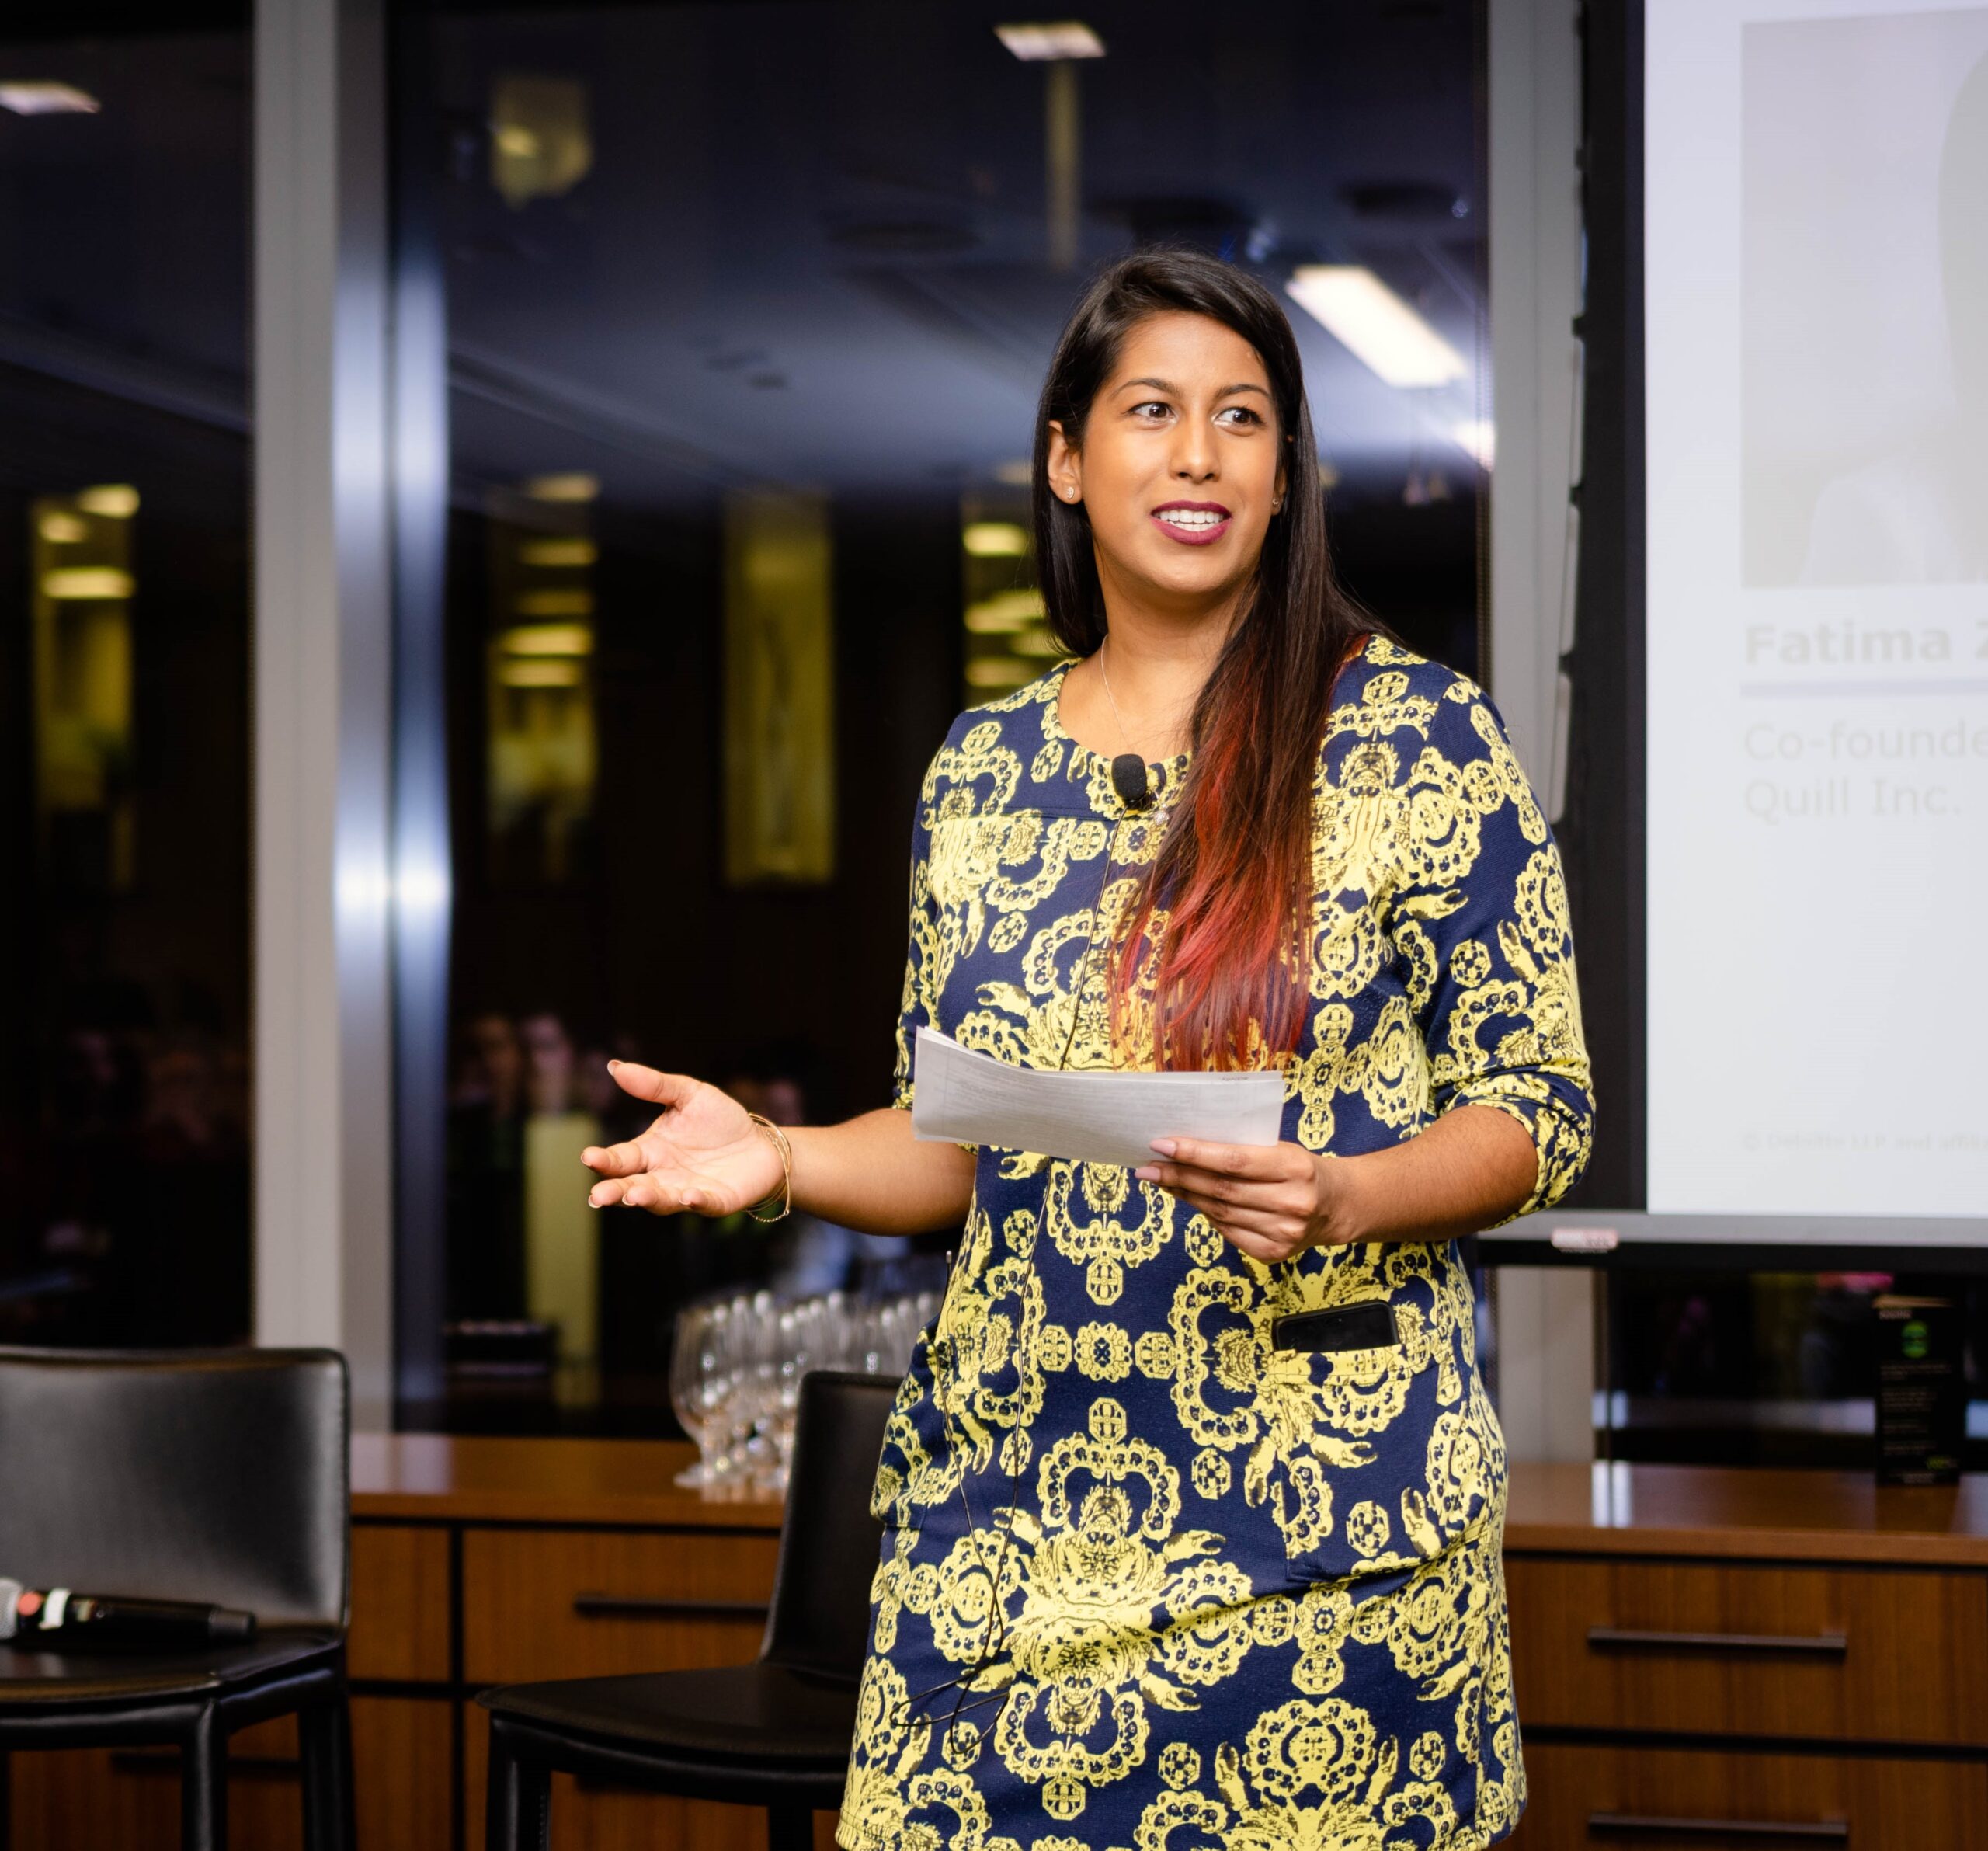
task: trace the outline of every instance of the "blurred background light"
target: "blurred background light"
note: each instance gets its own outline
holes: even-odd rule
[[[590,627],[582,624],[526,625],[512,628],[503,635],[503,647],[511,655],[537,657],[579,657],[592,654],[594,637]]]
[[[1453,425],[1452,434],[1458,444],[1487,471],[1493,468],[1495,452],[1495,429],[1491,419],[1463,419]]]
[[[523,485],[524,493],[531,499],[551,503],[589,503],[596,499],[600,492],[599,478],[586,471],[565,471],[540,475],[530,478]]]
[[[1025,556],[1029,549],[1029,537],[1024,527],[1013,523],[985,521],[968,524],[963,530],[962,543],[966,553],[978,558]]]
[[[523,592],[516,597],[513,608],[518,616],[538,618],[582,618],[592,615],[594,607],[593,593],[585,586],[544,588]]]
[[[498,78],[492,88],[490,120],[491,183],[514,210],[536,199],[564,195],[591,170],[594,160],[586,86],[575,78],[509,76]]]
[[[57,601],[125,600],[133,596],[135,583],[130,572],[116,568],[88,566],[54,569],[42,574],[41,587],[45,597]]]
[[[996,594],[968,605],[964,614],[965,629],[975,634],[1010,634],[1042,621],[1044,614],[1041,593],[1034,589],[1021,589]]]
[[[577,663],[564,660],[528,658],[505,663],[498,672],[502,684],[513,688],[568,688],[580,686],[583,671]]]
[[[520,545],[518,555],[520,562],[528,566],[544,568],[584,567],[596,563],[599,549],[594,541],[581,536],[528,540]]]
[[[1016,656],[983,656],[969,660],[965,666],[965,679],[970,687],[982,689],[1017,687],[1033,678],[1038,671],[1036,664]]]

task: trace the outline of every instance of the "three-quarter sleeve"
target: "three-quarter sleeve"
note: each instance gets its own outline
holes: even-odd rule
[[[1475,686],[1458,678],[1434,702],[1423,744],[1399,785],[1401,868],[1388,913],[1388,931],[1409,968],[1409,997],[1428,1054],[1432,1101],[1438,1115],[1464,1105],[1483,1105],[1505,1112],[1526,1129],[1537,1152],[1536,1185],[1518,1215],[1552,1206],[1580,1175],[1590,1151],[1594,1112],[1589,1061],[1583,1036],[1566,889],[1559,854],[1548,824],[1493,706]]]
[[[895,1040],[896,1049],[891,1103],[898,1109],[911,1109],[914,1098],[913,1060],[916,1034],[920,1027],[937,1026],[937,976],[940,920],[931,882],[930,816],[937,771],[929,771],[914,813],[910,861],[909,945]]]

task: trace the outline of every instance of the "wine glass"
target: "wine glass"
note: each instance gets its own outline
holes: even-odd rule
[[[731,1306],[718,1304],[688,1306],[678,1314],[670,1362],[669,1385],[671,1403],[679,1423],[698,1446],[700,1459],[676,1475],[679,1485],[700,1487],[712,1484],[720,1475],[718,1464],[725,1405],[735,1386],[729,1359]]]

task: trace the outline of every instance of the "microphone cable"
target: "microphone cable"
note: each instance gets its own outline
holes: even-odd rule
[[[1003,1540],[991,1574],[976,1543],[977,1564],[988,1582],[989,1617],[981,1647],[971,1665],[951,1679],[905,1698],[905,1714],[924,1700],[954,1688],[958,1693],[941,1739],[951,1748],[960,1717],[1013,1693],[1013,1681],[968,1703],[964,1698],[978,1679],[1003,1656],[1009,1629],[1002,1578],[1013,1531],[1016,1502],[1028,1422],[1012,1429],[1006,1443],[1011,1456],[1006,1501],[996,1521]],[[1109,823],[1100,878],[1091,906],[1086,946],[1070,993],[1071,1020],[1055,1071],[1066,1070],[1081,1015],[1082,1000],[1100,950],[1098,930],[1116,861],[1116,844],[1121,819]],[[1111,762],[1114,791],[1130,810],[1142,811],[1151,801],[1150,774],[1144,762],[1129,753]],[[933,1330],[943,1322],[964,1254],[964,1247],[948,1272]],[[959,1491],[971,1536],[981,1530],[967,1490],[968,1473],[963,1468]],[[1037,1277],[1032,1242],[1018,1296],[1025,1309],[1028,1287]],[[951,1340],[944,1340],[945,1355],[935,1359],[954,1369],[953,1382],[956,1394],[960,1380]],[[1137,796],[1129,788],[1128,767],[1137,767]],[[1151,820],[1163,827],[1170,805],[1163,805]],[[1046,1237],[1046,1230],[1038,1228],[1037,1239]]]

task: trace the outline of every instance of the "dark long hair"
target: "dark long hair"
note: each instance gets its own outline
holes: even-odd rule
[[[1284,474],[1283,507],[1272,517],[1239,618],[1201,691],[1191,721],[1192,764],[1118,950],[1113,979],[1114,1034],[1125,1020],[1140,971],[1154,968],[1150,1051],[1159,1066],[1251,1066],[1295,1049],[1304,1026],[1315,779],[1337,677],[1365,633],[1380,628],[1340,588],[1330,564],[1315,444],[1295,336],[1274,296],[1240,270],[1190,249],[1158,248],[1122,259],[1098,277],[1076,308],[1055,352],[1039,405],[1033,457],[1033,524],[1048,615],[1057,640],[1076,656],[1094,653],[1106,637],[1106,614],[1087,514],[1052,493],[1047,475],[1051,421],[1079,448],[1087,417],[1132,328],[1150,315],[1180,311],[1206,316],[1236,332],[1260,355],[1270,380]]]

